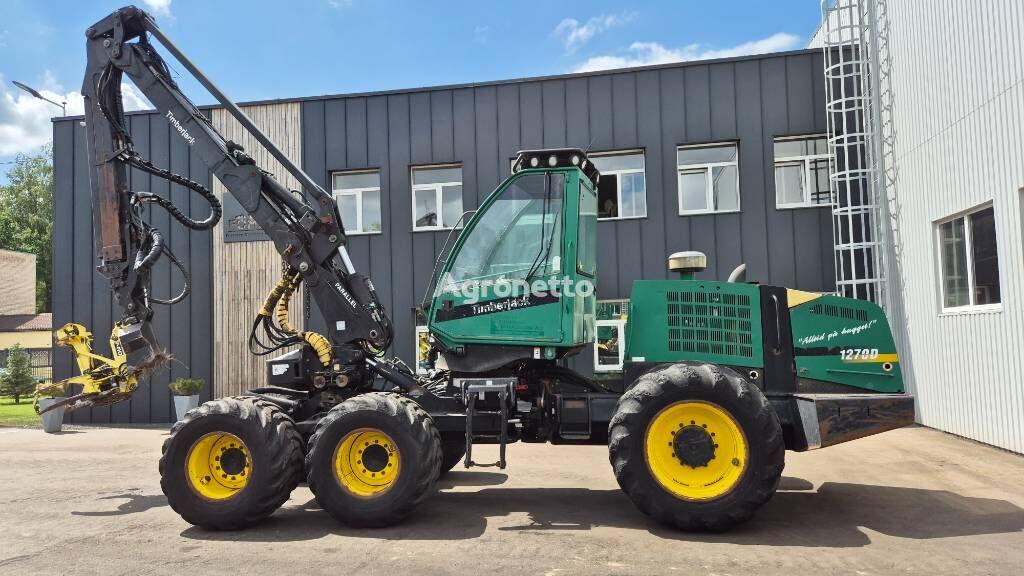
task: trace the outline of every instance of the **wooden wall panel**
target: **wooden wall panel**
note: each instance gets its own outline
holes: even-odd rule
[[[214,334],[214,397],[237,395],[251,388],[263,386],[266,382],[264,357],[253,356],[248,349],[248,338],[258,307],[281,275],[281,258],[270,241],[224,243],[223,221],[213,231],[213,256],[214,292],[213,296]],[[297,166],[302,163],[301,105],[296,102],[242,107],[249,117]],[[299,184],[263,147],[256,142],[226,110],[216,108],[212,113],[212,120],[216,128],[228,139],[240,143],[262,168],[273,173],[282,184],[291,189],[299,189]],[[300,289],[292,300],[290,317],[294,326],[304,326],[303,295]],[[214,192],[222,198],[226,190],[219,180],[214,179]]]

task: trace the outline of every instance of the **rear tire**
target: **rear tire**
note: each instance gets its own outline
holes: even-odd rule
[[[728,368],[708,364],[679,363],[654,370],[640,377],[620,399],[609,427],[609,456],[618,483],[639,509],[660,522],[686,530],[721,531],[748,519],[775,493],[784,465],[784,444],[781,427],[773,409],[759,389]]]
[[[190,524],[211,530],[237,530],[253,525],[270,515],[287,500],[303,474],[303,442],[291,419],[273,404],[250,397],[229,397],[205,403],[189,413],[172,427],[170,437],[164,442],[159,467],[162,489],[171,508]]]
[[[441,438],[430,416],[414,401],[399,394],[372,392],[353,397],[335,406],[319,421],[309,442],[306,459],[307,481],[319,504],[338,521],[355,527],[380,527],[400,522],[426,497],[440,473],[442,462]]]

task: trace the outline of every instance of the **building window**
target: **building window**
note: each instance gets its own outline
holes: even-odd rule
[[[380,174],[376,169],[372,171],[337,172],[332,175],[332,193],[340,213],[345,232],[349,235],[356,234],[380,233],[382,229]]]
[[[598,301],[595,326],[597,334],[594,343],[594,372],[614,372],[623,370],[625,344],[626,324],[629,308],[629,300]]]
[[[829,177],[830,167],[830,157],[825,136],[809,136],[803,137],[779,138],[774,141],[774,163],[776,198],[776,206],[781,209],[811,207],[831,204],[831,197]]]
[[[601,174],[598,190],[598,218],[603,219],[616,219],[646,217],[646,194],[645,157],[643,151],[592,153],[590,158]]]
[[[996,307],[1001,302],[997,245],[993,207],[989,206],[937,223],[937,240],[939,244],[942,307],[946,311],[977,308]]]
[[[425,325],[417,325],[415,328],[415,370],[417,374],[424,375],[428,373],[428,355],[430,347],[429,340],[429,328]]]
[[[739,211],[740,207],[738,162],[738,145],[734,143],[723,143],[678,147],[677,154],[679,209],[680,215]]]
[[[462,168],[458,166],[430,166],[412,168],[413,230],[436,230],[454,228],[463,214],[462,189]]]

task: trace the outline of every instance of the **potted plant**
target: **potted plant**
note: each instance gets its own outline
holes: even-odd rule
[[[169,386],[174,395],[175,410],[177,419],[182,420],[187,412],[197,407],[199,403],[199,393],[205,383],[202,379],[192,378],[179,378],[171,382]]]
[[[37,413],[41,413],[42,429],[48,433],[58,433],[62,431],[63,418],[65,411],[65,406],[60,406],[49,411],[45,411],[54,404],[64,400],[64,386],[60,383],[46,383],[43,379],[39,379],[36,391],[35,409]]]

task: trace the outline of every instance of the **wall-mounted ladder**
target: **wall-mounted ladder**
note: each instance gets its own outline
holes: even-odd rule
[[[884,9],[884,0],[825,0],[822,4],[823,19],[821,32],[825,66],[826,104],[829,148],[833,161],[831,180],[836,289],[838,295],[874,301],[889,310],[887,254],[891,245],[882,139],[884,118],[881,102],[880,54],[888,51],[887,28],[880,25],[879,11]]]

